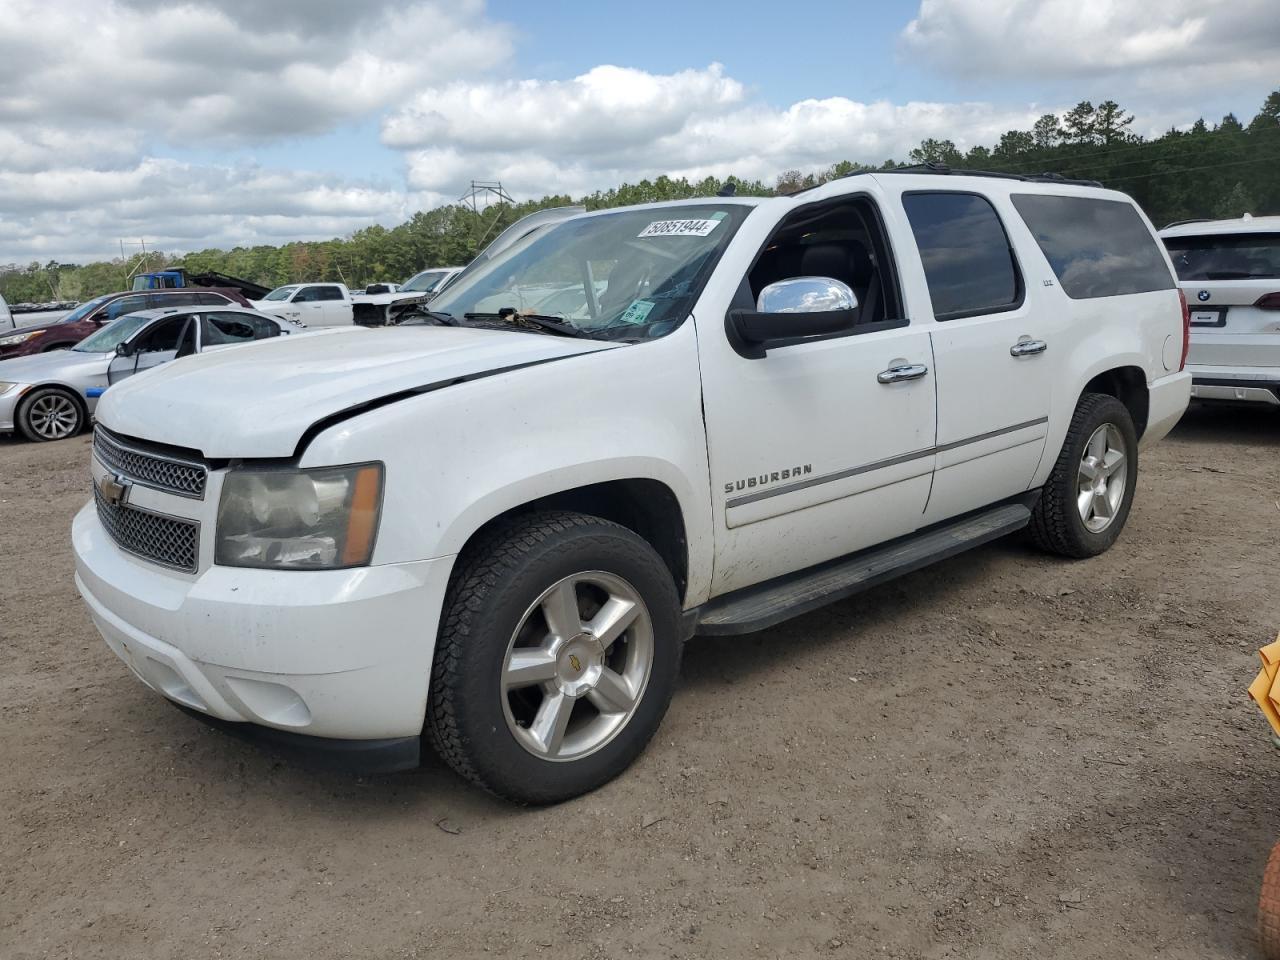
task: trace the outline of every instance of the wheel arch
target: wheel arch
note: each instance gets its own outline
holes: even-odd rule
[[[645,477],[628,477],[584,484],[549,493],[508,507],[476,527],[466,538],[459,551],[461,553],[495,526],[515,517],[544,510],[560,510],[576,512],[615,522],[640,536],[658,553],[671,574],[682,603],[686,600],[689,584],[689,544],[685,515],[675,491],[663,481]]]
[[[1130,364],[1110,368],[1095,374],[1083,387],[1077,402],[1087,393],[1097,393],[1112,396],[1125,405],[1133,419],[1137,435],[1141,440],[1147,425],[1150,411],[1147,378],[1142,368]]]

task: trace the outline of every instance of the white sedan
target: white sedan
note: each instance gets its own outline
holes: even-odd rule
[[[188,355],[303,331],[297,322],[233,306],[211,310],[206,307],[191,306],[148,310],[119,317],[70,349],[0,361],[0,433],[18,431],[32,441],[58,440],[78,434],[90,420],[100,396],[111,383]]]

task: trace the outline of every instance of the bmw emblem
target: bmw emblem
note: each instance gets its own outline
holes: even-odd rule
[[[1200,290],[1197,295],[1198,300],[1202,302],[1206,302],[1210,300],[1211,295],[1210,291],[1206,290]]]

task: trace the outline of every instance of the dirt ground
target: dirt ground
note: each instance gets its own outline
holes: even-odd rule
[[[1260,869],[1280,830],[1280,754],[1246,692],[1259,648],[1280,630],[1280,417],[1250,410],[1194,408],[1171,438],[1145,455],[1135,508],[1121,542],[1103,558],[1070,564],[1005,541],[753,637],[691,643],[673,706],[656,740],[632,771],[593,795],[549,810],[515,809],[466,787],[433,758],[417,773],[361,778],[300,768],[196,723],[138,684],[98,638],[72,586],[68,523],[86,497],[87,438],[40,446],[0,439],[0,959],[24,958],[805,957],[1250,958]]]

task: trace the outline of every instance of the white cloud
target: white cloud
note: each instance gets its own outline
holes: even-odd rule
[[[1280,21],[1274,0],[1159,0],[1153,3],[1130,0],[921,0],[918,14],[900,34],[906,56],[918,56],[947,71],[970,78],[1122,78],[1148,92],[1187,91],[1264,84],[1264,93],[1280,74]]]
[[[0,123],[36,123],[55,115],[60,122],[140,127],[180,144],[263,142],[286,136],[315,134],[399,102],[424,85],[483,72],[511,55],[510,30],[485,19],[482,0],[419,0],[405,4],[388,2],[251,4],[245,0],[192,0],[178,5],[114,0],[6,0],[0,31],[0,59],[6,75],[0,89]]]
[[[56,259],[69,262],[103,259],[118,254],[118,241],[145,238],[150,249],[181,251],[341,236],[376,222],[392,225],[408,218],[413,210],[436,198],[414,196],[398,190],[338,181],[330,176],[302,171],[278,171],[249,166],[195,165],[168,159],[147,158],[128,168],[97,170],[80,167],[38,172],[0,172],[0,262]]]
[[[950,137],[963,147],[996,140],[1007,128],[1029,127],[1040,111],[1031,108],[1001,109],[985,103],[865,103],[841,97],[801,101],[781,110],[748,99],[744,86],[716,65],[662,75],[604,65],[571,80],[460,84],[421,91],[411,104],[388,117],[383,126],[383,142],[407,151],[409,184],[415,188],[440,192],[457,191],[472,178],[497,178],[518,195],[531,196],[554,192],[580,193],[661,174],[697,178],[732,174],[769,181],[787,168],[814,169],[843,159],[878,163],[889,157],[902,157],[925,136]]]

